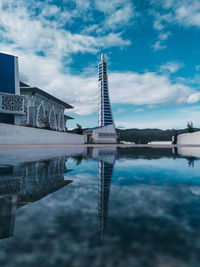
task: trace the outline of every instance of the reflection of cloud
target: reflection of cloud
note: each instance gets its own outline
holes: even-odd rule
[[[191,187],[190,188],[191,192],[196,195],[199,196],[200,194],[200,186],[193,186]]]
[[[200,191],[199,187],[190,188],[184,187],[178,189],[173,186],[159,186],[152,184],[147,185],[141,184],[134,184],[136,185],[120,186],[112,185],[112,189],[110,197],[110,202],[112,203],[112,207],[109,211],[111,217],[140,217],[147,216],[153,218],[163,218],[167,219],[176,220],[176,214],[170,209],[176,204],[179,209],[183,209],[183,202],[185,206],[195,200],[190,194],[190,190],[198,194]],[[183,227],[185,227],[185,221],[183,221]],[[185,216],[190,216],[189,214],[185,214]],[[116,199],[115,195],[119,196]],[[189,227],[189,225],[186,226]]]
[[[200,65],[196,65],[195,68],[198,72],[200,69]]]
[[[108,220],[108,227],[104,244],[100,244],[97,236],[96,215],[98,204],[98,182],[96,165],[89,159],[83,161],[72,172],[65,174],[68,179],[75,180],[72,184],[30,205],[26,205],[19,210],[16,222],[16,238],[12,238],[9,242],[1,242],[1,256],[6,260],[4,267],[19,265],[28,265],[37,266],[38,259],[44,259],[46,266],[56,266],[58,262],[60,266],[70,265],[82,266],[84,262],[88,266],[106,266],[107,262],[112,266],[123,260],[123,265],[128,266],[134,262],[135,266],[159,266],[166,261],[173,266],[198,266],[199,260],[199,227],[195,222],[199,221],[200,209],[198,198],[200,186],[194,185],[185,185],[183,181],[187,174],[181,179],[176,178],[182,177],[178,171],[183,164],[183,159],[171,162],[166,159],[154,161],[141,159],[137,160],[124,160],[124,164],[120,166],[121,160],[117,161],[116,167],[120,167],[121,174],[118,173],[119,169],[115,169],[110,194]],[[173,181],[178,180],[179,185],[158,186],[146,184],[138,181],[132,185],[122,185],[126,178],[126,171],[131,174],[131,179],[144,177],[144,181],[156,179],[149,170],[154,168],[161,165],[162,169],[160,180],[164,181],[164,176],[170,177]],[[114,182],[120,176],[125,177],[120,186]],[[77,162],[70,158],[67,162],[69,167]],[[133,177],[137,170],[145,170],[144,175],[138,174]],[[185,259],[185,251],[189,252]],[[125,243],[127,249],[122,249]],[[12,257],[8,256],[12,250]],[[167,174],[163,172],[167,169]]]
[[[140,180],[144,180],[144,177],[134,176],[134,179],[142,181]]]

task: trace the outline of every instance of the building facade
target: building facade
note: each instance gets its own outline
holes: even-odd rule
[[[6,123],[19,125],[21,122],[21,117],[25,114],[24,109],[24,100],[25,102],[24,96],[20,96],[19,83],[18,58],[12,55],[4,54],[5,53],[0,53],[0,123]]]
[[[101,60],[98,65],[98,126],[105,126],[111,124],[113,124],[113,119],[111,107],[110,102],[109,93],[108,82],[107,67],[107,63],[103,54],[101,54]]]
[[[48,130],[66,131],[66,121],[73,118],[69,116],[65,115],[65,110],[73,108],[72,106],[36,87],[32,87],[26,84],[19,81],[18,57],[11,55],[0,53],[0,123],[12,124],[16,125],[29,126],[40,128],[50,129]]]
[[[21,125],[26,125],[40,128],[44,128],[51,129],[59,131],[66,131],[66,121],[73,118],[64,114],[65,109],[70,109],[74,107],[60,100],[40,89],[36,87],[32,87],[24,83],[20,82],[20,91],[21,95],[25,96],[25,115],[21,119]]]

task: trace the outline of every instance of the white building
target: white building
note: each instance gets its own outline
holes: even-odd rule
[[[55,97],[40,89],[36,87],[32,87],[24,83],[20,82],[20,94],[26,96],[25,101],[25,114],[21,120],[21,125],[27,125],[40,128],[46,128],[53,129],[59,131],[65,131],[66,127],[66,121],[73,118],[64,114],[65,110],[73,108],[72,106]]]

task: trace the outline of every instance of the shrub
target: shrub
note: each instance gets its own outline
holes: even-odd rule
[[[192,121],[188,122],[187,123],[187,129],[188,133],[190,133],[194,132],[193,123]]]

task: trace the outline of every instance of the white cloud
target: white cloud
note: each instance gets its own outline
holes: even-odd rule
[[[177,1],[173,0],[162,0],[160,1],[152,1],[153,6],[154,10],[157,10],[157,7],[163,7],[164,9],[162,13],[154,11],[155,20],[154,23],[154,28],[158,30],[163,30],[166,25],[164,24],[172,23],[176,23],[182,26],[189,27],[194,26],[199,28],[200,26],[200,5],[199,0],[181,0]]]
[[[160,31],[166,30],[170,26],[176,24],[185,27],[195,27],[200,28],[200,4],[199,0],[181,0],[177,1],[173,0],[164,0],[158,1],[154,0],[150,0],[152,5],[152,9],[149,12],[154,18],[153,26],[155,30]],[[160,50],[166,49],[167,45],[162,42],[167,40],[170,34],[169,31],[165,33],[161,32],[158,39],[152,46],[155,51]]]
[[[144,112],[144,109],[140,108],[137,109],[136,108],[134,112]]]
[[[154,9],[149,12],[154,18],[153,26],[155,30],[160,31],[164,30],[170,21],[171,23],[173,19],[172,17],[172,14],[170,13],[166,13],[166,12],[161,14],[158,10],[157,12],[156,6],[159,5],[157,1],[156,4],[153,5]]]
[[[2,39],[0,46],[1,51],[13,54],[19,57],[19,64],[21,76],[25,82],[35,85],[43,89],[61,99],[75,106],[75,113],[82,115],[86,115],[95,112],[97,108],[97,81],[96,74],[90,77],[75,75],[70,74],[67,64],[63,65],[63,56],[66,56],[66,62],[70,62],[72,54],[80,52],[83,53],[95,53],[103,47],[106,48],[114,46],[125,46],[130,45],[130,40],[123,40],[121,32],[116,33],[112,32],[94,37],[86,34],[73,33],[62,27],[62,22],[58,18],[58,23],[47,19],[49,15],[56,16],[61,12],[60,17],[66,17],[65,22],[71,23],[75,17],[80,15],[75,9],[70,16],[67,10],[60,11],[60,9],[54,6],[50,7],[46,10],[41,10],[38,17],[34,15],[34,7],[35,1],[28,1],[21,0],[17,2],[5,0],[4,3],[10,4],[12,8],[2,9],[2,1],[0,4],[0,35]],[[180,83],[172,83],[167,75],[148,72],[142,74],[131,72],[124,72],[122,73],[110,73],[109,75],[111,102],[116,103],[139,105],[152,105],[172,103],[190,103],[194,97],[191,95],[195,92],[191,88]],[[129,1],[116,0],[104,2],[96,1],[96,5],[100,5],[102,9],[106,7],[106,5],[110,6],[111,15],[118,11],[129,3]],[[122,19],[121,15],[115,18],[114,26],[121,20],[126,24],[129,20]],[[163,35],[160,39],[167,39]],[[109,11],[104,10],[107,16]],[[42,2],[36,2],[39,4],[43,6]],[[46,56],[39,56],[43,54]]]
[[[95,0],[95,4],[97,9],[100,11],[105,13],[108,14],[112,13],[122,6],[124,5],[122,4],[130,3],[130,1],[128,0],[111,0],[113,1],[107,0],[103,0],[105,1],[99,0]]]
[[[130,45],[130,40],[123,40],[120,32],[116,33],[111,32],[98,36],[86,35],[88,34],[72,33],[67,27],[63,28],[63,24],[71,23],[71,19],[79,15],[76,9],[71,11],[67,10],[61,11],[56,5],[48,5],[42,6],[41,12],[37,15],[34,14],[35,10],[29,6],[26,1],[20,1],[16,3],[11,2],[11,8],[2,9],[2,3],[0,6],[0,36],[4,44],[9,43],[8,46],[12,46],[17,52],[22,50],[26,53],[33,53],[31,54],[42,53],[48,57],[61,58],[64,56],[70,56],[71,54],[80,52],[83,53],[87,52],[91,53],[95,53],[102,47],[106,48],[114,46],[125,46]],[[57,19],[55,20],[51,20],[47,18],[53,16]],[[10,3],[10,1],[6,0],[5,2]]]
[[[115,46],[125,46],[130,45],[130,41],[122,38],[120,32],[107,32],[103,35],[95,36],[84,34],[72,33],[68,27],[62,28],[65,23],[72,23],[75,18],[80,16],[84,11],[75,9],[70,11],[64,8],[62,9],[54,5],[49,5],[48,0],[44,3],[39,1],[38,2],[21,0],[17,2],[13,0],[5,0],[4,3],[0,2],[0,38],[1,36],[0,51],[13,54],[19,57],[20,76],[26,82],[39,87],[42,89],[75,106],[74,111],[78,114],[86,115],[96,111],[97,100],[96,85],[96,75],[90,77],[71,75],[67,66],[71,59],[72,54],[79,53],[96,53],[100,49]],[[79,6],[84,2],[80,0],[76,0],[76,5]],[[115,22],[116,26],[120,18],[120,14]],[[63,65],[63,57],[65,57],[65,62]],[[52,20],[51,17],[57,18]],[[36,15],[36,7],[38,13]]]
[[[116,112],[116,114],[123,113],[125,112],[125,110],[121,108],[119,108]]]
[[[147,108],[152,109],[157,108],[159,106],[157,105],[147,105]]]
[[[193,89],[180,83],[171,83],[170,79],[166,74],[160,75],[156,73],[152,72],[148,72],[140,74],[131,72],[125,73],[114,73],[110,74],[109,78],[110,86],[110,91],[112,103],[123,103],[137,105],[163,104],[170,103],[186,103],[189,95],[193,93]],[[124,88],[128,88],[125,91]]]
[[[160,71],[163,72],[174,73],[178,71],[178,70],[184,66],[184,64],[176,61],[171,61],[164,64],[165,65],[160,66]]]
[[[89,9],[91,4],[90,0],[74,0],[76,4],[77,8],[82,9]]]
[[[119,9],[118,9],[111,14],[110,15],[106,20],[105,22],[105,26],[108,27],[115,29],[115,28],[120,26],[121,27],[128,24],[132,18],[134,13],[134,12],[133,8],[131,4],[128,4],[123,7]]]
[[[198,102],[200,99],[200,92],[197,92],[192,94],[188,97],[187,101],[190,105],[191,104]]]
[[[161,33],[159,34],[159,38],[160,40],[164,40],[168,39],[168,38],[171,34],[168,30],[167,32]]]
[[[156,20],[155,20],[153,24],[154,28],[155,29],[159,31],[164,29],[164,27],[161,23],[160,21]]]
[[[61,72],[62,66],[61,62],[55,59],[50,59],[33,55],[25,55],[21,52],[19,55],[19,64],[20,72],[23,76],[23,80],[31,85],[35,85],[42,89],[71,104],[75,107],[74,112],[80,115],[87,115],[97,111],[97,93],[98,87],[96,75],[89,77],[85,75],[73,75],[67,72],[65,73]],[[151,72],[142,73],[124,72],[122,73],[109,73],[110,96],[112,104],[152,105],[172,103],[190,103],[192,96],[188,99],[188,97],[194,93],[193,89],[180,83],[171,83],[171,82],[167,74],[159,74]],[[123,112],[121,108],[117,112]]]
[[[162,44],[162,42],[160,41],[156,41],[152,46],[153,49],[156,50],[162,50],[166,48],[167,48],[167,46]]]
[[[186,26],[193,26],[200,27],[200,4],[199,0],[195,0],[191,1],[190,0],[188,1],[182,1],[181,5],[180,2],[177,6],[176,4],[175,13],[175,18],[178,22],[180,24]]]
[[[161,50],[167,48],[167,45],[162,43],[165,41],[166,41],[171,34],[168,30],[167,32],[160,32],[158,37],[158,41],[155,42],[152,46],[153,49],[156,50]]]

